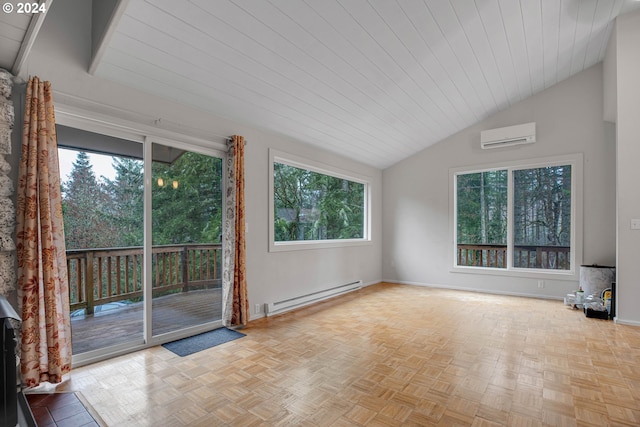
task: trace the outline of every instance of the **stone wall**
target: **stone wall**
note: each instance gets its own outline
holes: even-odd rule
[[[0,69],[0,295],[7,297],[16,287],[16,270],[15,266],[16,248],[14,239],[15,223],[15,207],[12,201],[14,186],[9,174],[12,168],[5,157],[11,154],[11,135],[14,124],[14,112],[11,97],[13,81],[13,76],[7,71]]]

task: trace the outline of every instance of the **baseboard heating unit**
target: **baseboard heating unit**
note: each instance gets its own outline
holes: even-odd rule
[[[266,317],[281,313],[332,298],[362,288],[362,280],[352,282],[334,287],[328,289],[307,294],[276,302],[266,303],[264,308]]]

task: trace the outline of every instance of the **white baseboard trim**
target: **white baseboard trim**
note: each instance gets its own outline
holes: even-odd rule
[[[620,317],[616,317],[615,316],[614,321],[616,324],[625,325],[631,326],[640,327],[640,321],[628,320],[618,318]]]
[[[381,283],[385,280],[380,279],[376,279],[376,280],[364,283],[364,281],[362,287],[365,287],[373,285],[380,283]]]
[[[264,312],[262,312],[257,314],[255,313],[250,313],[250,317],[249,322],[263,318],[267,317],[266,316]]]
[[[532,298],[554,300],[563,300],[563,297],[553,295],[533,294],[518,292],[496,291],[498,290],[473,288],[452,285],[434,284],[420,282],[392,280],[390,279],[385,279],[384,282],[396,283],[405,285],[420,286],[424,287],[445,289],[491,294],[496,295],[515,296]]]
[[[264,311],[261,311],[261,313],[253,313],[255,312],[250,313],[250,321],[257,320],[261,318],[263,318],[268,317]],[[375,280],[366,282],[362,282],[361,287],[362,288],[380,283],[384,280],[381,279],[377,279]],[[311,305],[313,304],[308,304]]]

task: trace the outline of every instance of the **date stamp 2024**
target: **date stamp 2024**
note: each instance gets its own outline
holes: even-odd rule
[[[20,2],[16,3],[6,2],[2,6],[2,11],[7,14],[13,13],[20,14],[41,14],[46,13],[46,3],[32,2],[26,2],[24,3]]]

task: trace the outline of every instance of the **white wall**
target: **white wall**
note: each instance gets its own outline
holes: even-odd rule
[[[640,157],[640,64],[640,11],[617,17],[615,32],[615,50],[617,82],[616,86],[617,99],[616,112],[617,134],[617,254],[617,281],[618,299],[617,322],[640,325],[640,264],[640,230],[630,230],[631,219],[640,219],[640,192],[637,185],[640,181],[640,169],[637,164]]]
[[[578,281],[554,280],[545,279],[545,287],[539,290],[536,278],[510,277],[494,275],[451,272],[453,235],[450,230],[450,192],[448,184],[450,168],[554,156],[575,153],[584,153],[584,224],[583,237],[583,260],[578,260],[578,264],[614,265],[615,259],[615,146],[613,125],[603,122],[602,65],[599,64],[462,131],[383,171],[383,279],[408,283],[461,288],[482,291],[551,297],[561,297],[578,287]],[[518,124],[527,122],[537,122],[537,140],[536,144],[492,150],[480,150],[479,134],[482,130]]]
[[[617,118],[617,34],[616,36],[617,30],[614,28],[609,39],[603,63],[603,92],[604,120],[615,123]]]
[[[247,275],[252,319],[262,315],[253,313],[254,305],[313,292],[361,278],[365,284],[378,282],[381,277],[381,171],[365,165],[281,136],[261,131],[129,88],[87,74],[91,50],[91,2],[64,0],[55,0],[30,56],[21,73],[25,79],[30,75],[37,75],[43,80],[51,80],[55,95],[54,101],[137,122],[149,126],[158,118],[163,118],[160,126],[210,140],[214,146],[225,137],[235,134],[243,135],[248,141],[246,152],[246,167]],[[268,252],[268,148],[273,148],[324,163],[371,178],[373,218],[372,227],[372,241],[371,245],[342,248],[332,248],[273,253]]]

